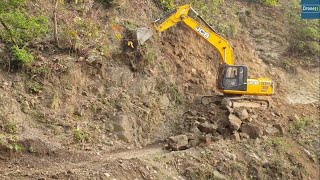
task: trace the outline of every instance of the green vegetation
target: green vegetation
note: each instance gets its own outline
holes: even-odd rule
[[[288,150],[289,146],[289,145],[283,138],[275,137],[276,138],[272,138],[266,143],[269,145],[270,145],[275,148],[278,152],[278,153],[282,153],[286,151],[287,148]]]
[[[31,145],[28,149],[28,152],[32,153],[36,153],[35,152],[32,146]]]
[[[12,134],[16,134],[17,132],[17,128],[16,124],[12,122],[8,122],[5,127],[5,131],[8,133]]]
[[[274,6],[278,5],[278,0],[257,0],[258,2],[264,5],[269,6]]]
[[[168,84],[165,80],[158,82],[157,86],[156,84],[156,89],[158,89],[161,95],[166,94],[168,94],[170,99],[176,103],[177,104],[182,104],[184,101],[184,97],[180,92],[176,85],[172,83]]]
[[[182,104],[184,100],[183,96],[182,95],[179,91],[176,85],[172,84],[169,86],[169,92],[170,96],[174,101],[175,102],[178,104]]]
[[[11,50],[12,59],[16,62],[23,64],[29,63],[33,60],[33,56],[27,51],[26,45],[40,37],[42,37],[47,33],[48,29],[48,21],[46,17],[40,15],[38,16],[32,16],[27,13],[26,5],[27,1],[25,0],[10,0],[6,1],[0,1],[0,22],[3,28],[0,28],[0,36],[1,40],[11,45],[10,51]]]
[[[15,152],[19,152],[23,150],[23,147],[20,145],[16,143],[15,142],[12,146],[12,148]]]
[[[173,9],[174,7],[174,0],[159,0],[159,4],[162,6],[160,7],[167,11]]]
[[[10,144],[4,143],[2,141],[2,145],[3,144],[7,147],[15,152],[20,152],[24,150],[24,149],[20,144],[16,143],[14,139],[16,138],[11,139],[15,142],[9,143]],[[0,143],[1,145],[1,140]]]
[[[0,4],[0,12],[4,12],[9,11],[13,9],[19,10],[20,9],[25,6],[26,2],[26,0],[8,0],[4,1],[1,1]]]
[[[220,7],[221,7],[224,0],[210,0],[209,2],[205,1],[191,0],[185,0],[184,3],[189,4],[191,4],[196,11],[203,17],[204,17],[209,24],[218,32],[223,35],[227,37],[235,37],[237,33],[237,31],[236,27],[233,23],[232,21],[226,21],[222,20],[227,17],[223,17],[225,13],[223,10],[222,12]],[[213,14],[216,18],[210,18]]]
[[[292,124],[290,125],[289,130],[292,133],[300,133],[302,131],[314,121],[311,118],[307,117],[302,118],[296,117]]]
[[[89,139],[89,134],[86,132],[78,128],[73,131],[74,135],[74,140],[79,143],[88,141]]]
[[[290,43],[289,50],[288,54],[298,57],[302,59],[304,64],[317,65],[319,64],[317,58],[320,52],[320,37],[319,20],[307,20],[301,19],[300,14],[301,9],[299,1],[295,0],[291,2],[286,10],[285,14],[287,18],[289,25],[290,37],[289,41]]]
[[[116,0],[97,0],[106,6],[107,7],[111,7],[115,5],[116,5],[117,1],[116,3]]]
[[[143,55],[144,61],[144,66],[146,66],[153,65],[154,63],[157,59],[157,53],[155,49],[154,48],[150,49],[151,48],[147,49],[147,53],[146,51],[144,57]]]
[[[0,31],[0,36],[2,40],[8,43],[13,43],[19,47],[23,46],[39,37],[40,37],[46,34],[48,30],[48,23],[47,19],[43,16],[29,16],[27,13],[19,11],[15,11],[11,12],[7,12],[2,12],[0,15],[0,21],[1,23],[4,27],[4,29]]]
[[[29,84],[28,90],[29,88],[30,93],[37,94],[39,94],[40,93],[42,88],[40,84],[36,83],[31,83],[33,84]]]
[[[263,5],[270,6],[274,6],[278,5],[278,0],[248,0],[251,2],[259,3]]]
[[[19,47],[15,45],[11,47],[11,51],[13,60],[16,61],[20,62],[24,64],[26,64],[32,62],[34,58],[32,54],[31,54],[24,48],[19,48]]]

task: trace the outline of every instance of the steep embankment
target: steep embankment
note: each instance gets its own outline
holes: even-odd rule
[[[291,35],[287,17],[282,14],[287,6],[287,1],[281,1],[277,7],[271,7],[239,0],[233,2],[213,1],[208,7],[205,1],[180,1],[175,3],[192,2],[197,10],[203,14],[218,31],[228,38],[234,49],[236,64],[246,64],[249,68],[250,77],[270,77],[276,81],[276,94],[270,98],[273,104],[271,109],[264,111],[252,109],[231,110],[221,109],[218,105],[205,106],[194,103],[195,96],[216,93],[215,82],[219,59],[217,53],[201,39],[181,24],[153,38],[143,47],[140,55],[125,53],[122,46],[128,30],[146,26],[163,12],[164,1],[133,1],[121,0],[109,2],[87,0],[76,3],[72,1],[59,2],[57,12],[58,33],[60,48],[57,48],[53,35],[54,28],[53,13],[55,2],[35,1],[28,3],[27,12],[33,15],[41,12],[49,21],[49,31],[43,38],[34,40],[26,46],[34,57],[34,61],[21,68],[8,70],[10,55],[9,43],[1,43],[0,98],[0,177],[7,179],[17,178],[22,179],[38,178],[73,179],[85,178],[118,179],[197,179],[228,178],[243,179],[247,178],[288,179],[317,179],[319,166],[317,156],[319,152],[319,70],[315,68],[307,70],[299,66],[299,58],[290,61],[291,57],[288,53]],[[146,146],[183,133],[189,141],[188,150],[171,152],[162,149],[163,145]],[[248,117],[238,120],[239,111],[246,111]],[[233,114],[236,122],[230,126],[228,115]]]

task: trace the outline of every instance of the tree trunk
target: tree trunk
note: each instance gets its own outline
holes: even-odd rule
[[[55,8],[53,12],[54,16],[54,39],[57,47],[60,48],[59,40],[58,35],[57,19],[57,9],[59,1],[60,0],[56,0],[55,3]]]

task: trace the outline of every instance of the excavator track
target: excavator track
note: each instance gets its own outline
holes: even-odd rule
[[[197,102],[206,105],[208,105],[212,103],[219,105],[221,105],[224,107],[228,107],[226,106],[233,108],[239,107],[256,108],[266,109],[270,108],[270,103],[269,101],[264,99],[260,99],[256,97],[244,96],[231,96],[231,97],[220,95],[204,95],[206,96],[201,96],[197,98]]]

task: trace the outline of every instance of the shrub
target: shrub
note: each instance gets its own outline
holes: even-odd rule
[[[25,149],[20,145],[16,143],[15,142],[12,146],[12,148],[15,152],[19,152]]]
[[[313,122],[313,120],[307,117],[303,117],[305,118],[296,118],[292,124],[290,125],[289,130],[290,132],[295,133],[300,133],[302,131]]]
[[[319,55],[320,49],[319,41],[320,39],[318,24],[318,20],[305,20],[301,19],[300,14],[300,6],[299,1],[295,0],[291,2],[286,10],[285,14],[287,18],[289,25],[290,37],[289,42],[290,40],[290,45],[288,49],[290,55],[291,54],[297,56],[302,59],[301,63],[308,64],[314,64],[319,65],[317,56]],[[306,62],[305,59],[312,59],[312,62]]]
[[[278,0],[259,0],[261,4],[262,3],[263,5],[272,6],[276,6],[278,4]]]
[[[30,63],[34,59],[32,55],[33,54],[30,54],[27,50],[23,48],[19,48],[19,47],[15,45],[11,47],[11,51],[12,55],[14,61],[16,61],[20,62],[24,64]]]
[[[16,134],[17,132],[17,127],[15,123],[11,122],[10,122],[6,125],[5,129],[7,130],[5,131],[11,134]]]
[[[26,0],[4,0],[0,2],[0,13],[3,12],[12,10],[21,8],[22,7],[26,5]]]
[[[301,39],[313,41],[318,41],[320,40],[320,36],[318,32],[318,30],[313,27],[306,27],[299,30],[299,35]]]
[[[18,65],[17,67],[21,68],[21,63],[24,64],[31,62],[33,60],[33,56],[29,53],[25,47],[29,42],[34,41],[38,38],[43,37],[48,31],[48,19],[43,16],[32,16],[27,13],[26,8],[26,0],[9,0],[5,1],[0,1],[0,23],[2,27],[0,29],[0,38],[3,42],[7,43],[12,47],[10,48],[12,57],[14,63],[12,66]],[[14,64],[17,62],[19,64]]]
[[[9,12],[1,13],[0,15],[0,19],[2,23],[4,23],[7,28],[0,30],[0,35],[1,39],[8,43],[14,43],[15,45],[22,46],[33,40],[46,34],[48,30],[48,20],[43,16],[28,17],[28,16],[23,13],[19,11],[14,11],[16,12]]]
[[[278,4],[278,0],[249,0],[250,2],[259,3],[263,5],[270,6],[276,6]]]
[[[89,134],[80,129],[76,128],[78,129],[76,129],[72,132],[74,132],[74,138],[76,142],[81,142],[88,141],[89,139]]]
[[[29,87],[28,88],[30,92],[30,93],[35,94],[39,94],[41,92],[42,88],[40,84],[36,83],[33,83],[28,85]]]
[[[174,0],[159,0],[159,2],[161,6],[161,8],[162,8],[167,11],[173,9],[174,7]]]

